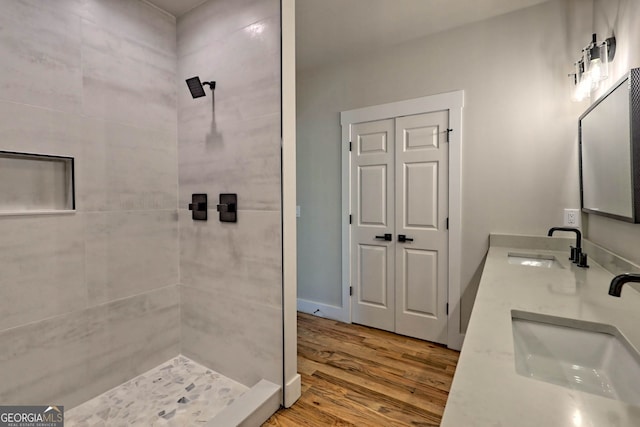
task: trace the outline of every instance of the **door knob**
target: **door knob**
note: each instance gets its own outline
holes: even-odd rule
[[[406,235],[400,234],[398,236],[398,242],[411,242],[415,240],[412,238],[407,237]]]
[[[378,235],[374,237],[377,239],[382,239],[386,241],[392,241],[392,234],[388,233],[387,233],[383,235]]]

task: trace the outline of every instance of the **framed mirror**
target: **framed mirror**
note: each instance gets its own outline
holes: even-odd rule
[[[640,67],[632,70],[594,103],[586,111],[579,119],[580,171],[582,211],[589,213],[606,216],[612,218],[635,223],[640,222]]]

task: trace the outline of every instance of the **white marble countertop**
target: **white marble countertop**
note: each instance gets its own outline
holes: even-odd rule
[[[626,284],[620,298],[608,296],[608,288],[613,275],[592,260],[588,269],[579,268],[568,260],[568,251],[540,250],[492,246],[489,250],[472,314],[441,425],[447,427],[470,427],[474,426],[537,427],[570,426],[575,427],[640,426],[640,401],[638,406],[556,385],[519,375],[515,370],[511,309],[614,325],[636,349],[640,349],[640,293]],[[509,264],[506,257],[510,252],[554,255],[562,265],[563,269],[547,269]]]

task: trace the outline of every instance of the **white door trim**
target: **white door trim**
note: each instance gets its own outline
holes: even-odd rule
[[[290,407],[301,396],[301,377],[297,371],[297,314],[296,309],[297,287],[297,219],[295,215],[296,203],[296,127],[295,28],[295,0],[281,0],[281,61],[282,83],[281,88],[282,163],[281,180],[282,202],[281,206],[282,224],[282,238],[283,322],[283,372],[282,387],[283,391],[281,404],[285,407]]]
[[[350,246],[349,215],[351,211],[350,202],[350,162],[349,141],[351,130],[351,124],[443,110],[449,110],[450,135],[449,142],[449,264],[448,271],[449,275],[448,294],[449,310],[447,332],[447,344],[449,348],[461,349],[464,336],[460,331],[461,280],[460,276],[461,256],[461,192],[462,158],[462,109],[464,105],[464,91],[456,91],[341,112],[342,142],[341,148],[342,152],[342,308],[339,320],[351,323],[350,282],[350,263],[349,250]]]

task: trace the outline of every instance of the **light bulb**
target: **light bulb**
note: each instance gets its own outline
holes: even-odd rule
[[[585,72],[587,73],[582,73],[580,81],[577,83],[575,92],[574,97],[577,101],[581,101],[590,96],[591,91],[592,89],[593,83],[590,72]]]
[[[591,60],[589,68],[589,72],[591,77],[592,83],[595,84],[601,80],[603,79],[602,64],[602,62],[600,58],[596,58]]]

